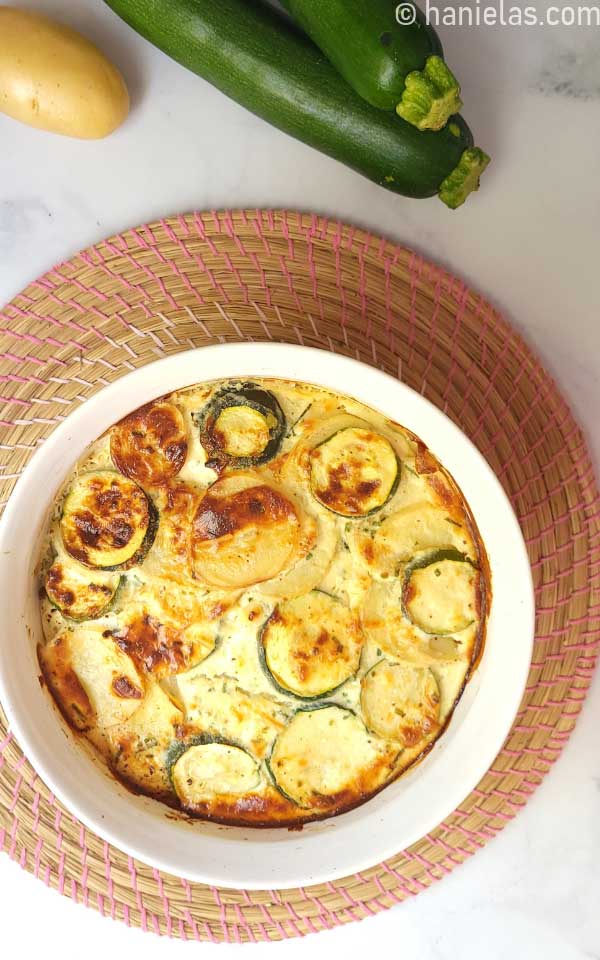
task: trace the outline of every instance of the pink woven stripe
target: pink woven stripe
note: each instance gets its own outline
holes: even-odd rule
[[[161,904],[156,914],[143,903],[149,874],[144,870],[142,883],[133,860],[128,861],[129,881],[136,900],[135,919],[145,930],[185,939],[238,942],[300,936],[372,915],[429,887],[501,830],[530,797],[561,752],[572,731],[595,666],[600,638],[600,558],[590,559],[600,548],[600,504],[584,438],[545,372],[493,308],[454,277],[411,252],[408,265],[410,308],[407,320],[393,310],[397,268],[405,272],[404,254],[384,240],[311,215],[211,211],[136,229],[81,254],[73,262],[58,265],[1,314],[6,347],[0,358],[13,368],[0,376],[5,417],[0,424],[9,430],[34,423],[49,429],[62,417],[37,417],[47,403],[78,404],[103,379],[97,372],[102,367],[110,379],[152,356],[214,338],[210,325],[187,304],[213,308],[227,325],[226,339],[248,339],[237,319],[236,304],[251,306],[266,339],[276,339],[277,324],[300,343],[313,339],[329,350],[342,349],[387,369],[399,343],[407,353],[407,368],[412,376],[418,359],[423,393],[429,395],[429,379],[439,353],[438,336],[442,298],[452,298],[454,323],[445,360],[449,371],[441,397],[434,398],[460,424],[472,407],[481,411],[472,437],[495,464],[497,445],[513,423],[514,443],[525,478],[517,489],[507,461],[499,470],[522,523],[538,525],[550,499],[560,500],[565,485],[578,485],[578,502],[570,501],[527,541],[537,582],[538,620],[560,611],[564,620],[545,633],[538,631],[528,690],[538,704],[524,703],[503,751],[489,773],[498,783],[493,790],[475,789],[476,806],[458,811],[427,838],[440,854],[433,859],[412,849],[374,875],[375,895],[366,900],[364,876],[351,889],[331,883],[325,896],[299,891],[313,913],[305,918],[283,894],[273,890],[270,902],[286,912],[282,920],[263,902],[255,920],[256,901],[245,891],[241,904],[211,888],[220,919],[213,924],[195,918],[193,887],[182,880],[186,911],[173,917],[162,874],[152,870],[153,892]],[[35,788],[35,776],[21,756],[7,751],[10,734],[0,744],[0,764],[13,770],[8,806],[13,815],[7,829],[0,826],[0,847],[27,869],[28,852],[18,841],[18,816],[27,783],[33,788],[32,827],[37,839],[29,860],[36,876],[88,905],[90,870],[99,911],[129,923],[135,918],[116,895],[111,847],[103,846],[103,888],[97,893],[97,858],[89,856],[84,827],[80,827],[80,884],[70,875],[66,826],[60,806]],[[330,307],[331,287],[325,288],[314,254],[329,245],[339,303],[340,336],[324,338],[321,323]],[[525,377],[538,392],[517,424],[503,382],[506,358],[517,356],[522,360],[511,389],[516,396]],[[544,436],[526,444],[524,435],[542,409],[547,410],[546,427],[564,440],[552,458],[542,463]],[[462,355],[461,329],[467,309],[479,317],[480,357]],[[305,325],[301,326],[287,306],[285,316],[268,285],[273,270],[279,271]],[[69,387],[72,378],[82,386],[77,397],[38,398],[34,392],[48,381]],[[48,831],[47,809],[55,809],[51,843],[58,852],[57,872],[52,875],[40,830]],[[562,481],[552,491],[539,484],[538,471],[560,465]],[[369,296],[369,273],[375,260],[382,273],[381,302]],[[549,552],[555,523],[571,523],[570,540]],[[193,286],[186,270],[202,271],[212,289],[209,301]],[[597,592],[585,615],[572,616],[570,602],[587,596],[594,584]],[[427,321],[431,345],[424,359],[416,356],[416,337]],[[128,355],[117,365],[97,353],[104,341]],[[433,311],[427,320],[422,314],[421,288],[434,289]],[[88,379],[56,376],[71,367],[75,352]],[[61,322],[47,312],[57,302],[69,306],[72,318]],[[245,245],[236,230],[236,221],[251,226],[256,239]],[[457,399],[452,373],[460,368],[468,387]],[[160,316],[161,324],[142,330],[133,321],[136,310],[148,321]],[[133,283],[119,270],[124,263],[152,284]],[[556,725],[540,719],[549,704],[561,709]],[[519,744],[537,731],[545,733],[543,748]],[[98,274],[114,280],[110,297],[97,288]],[[177,329],[182,318],[196,330],[184,343]],[[382,315],[386,345],[373,337],[374,325]],[[247,277],[262,290],[261,302],[251,302]],[[487,819],[482,830],[471,830],[473,809]],[[296,283],[296,269],[308,266],[308,287]],[[329,910],[326,899],[342,894],[343,909]],[[8,457],[0,479],[15,480]],[[18,325],[34,317],[35,331],[22,332]],[[53,348],[48,361],[36,357],[37,348]],[[357,311],[364,343],[355,347]],[[509,791],[503,779],[513,773],[519,785]],[[300,223],[307,246],[291,236]],[[22,440],[15,445],[26,452],[38,445]],[[169,255],[169,244],[184,260],[177,265]],[[109,310],[116,324],[108,330],[104,310]],[[487,370],[487,386],[481,391],[479,373]],[[84,354],[88,343],[95,343],[93,360]],[[264,256],[248,250],[258,239]],[[413,880],[403,873],[409,867],[421,876]],[[402,359],[398,350],[397,375],[403,376]],[[12,443],[0,443],[0,450],[10,454]],[[558,559],[566,565],[559,577],[556,571]],[[502,344],[492,356],[493,340]]]
[[[84,351],[85,347],[77,341],[72,339],[66,339],[62,341],[54,337],[50,336],[41,337],[30,332],[26,333],[17,332],[9,327],[0,328],[0,335],[24,342],[32,343],[38,345],[48,344],[59,349],[64,349],[65,346],[69,346],[80,352]],[[54,355],[51,362],[60,362]],[[8,318],[3,318],[0,313],[0,319],[8,320]],[[66,365],[65,360],[62,365]]]

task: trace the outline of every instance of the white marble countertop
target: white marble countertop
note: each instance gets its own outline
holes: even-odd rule
[[[600,235],[600,61],[597,54],[599,30],[570,27],[440,28],[448,59],[461,77],[467,116],[479,144],[494,157],[480,189],[459,212],[449,212],[438,200],[414,201],[394,196],[263,124],[139,39],[97,0],[39,0],[30,5],[66,19],[98,42],[123,69],[133,96],[133,112],[124,127],[107,141],[87,143],[42,134],[0,116],[0,303],[6,302],[30,280],[84,246],[136,223],[192,208],[263,206],[308,209],[350,221],[408,244],[461,275],[488,296],[535,346],[567,395],[600,461],[600,287],[597,280]],[[600,957],[600,749],[600,679],[597,675],[577,728],[564,753],[524,811],[492,843],[430,891],[378,917],[302,941],[290,941],[267,948],[283,960],[309,949],[317,957],[380,951],[391,938],[402,956],[430,960],[530,958],[565,960]],[[60,949],[70,955],[84,945],[88,960],[142,948],[149,958],[197,950],[196,946],[160,940],[103,919],[46,889],[5,857],[0,858],[4,948],[43,954],[60,930]],[[241,948],[222,946],[218,955],[227,956]],[[247,946],[243,950],[256,957],[263,946]],[[218,949],[203,944],[205,954]]]

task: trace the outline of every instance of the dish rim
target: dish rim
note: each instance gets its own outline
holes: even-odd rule
[[[231,887],[253,889],[293,887],[328,881],[371,867],[415,842],[445,819],[485,775],[510,730],[526,684],[533,645],[535,609],[532,578],[525,545],[515,514],[491,467],[468,438],[441,410],[395,377],[355,359],[324,350],[292,344],[254,342],[218,344],[177,353],[142,366],[101,389],[68,416],[33,455],[14,488],[0,522],[0,684],[0,699],[17,740],[48,787],[82,822],[102,838],[152,866],[191,880]],[[492,600],[484,653],[448,728],[423,762],[356,809],[291,833],[283,828],[219,827],[247,835],[223,844],[223,835],[194,820],[196,840],[210,852],[237,844],[247,852],[259,845],[264,853],[270,844],[270,868],[258,867],[256,853],[206,865],[182,856],[181,843],[175,854],[166,841],[152,848],[137,828],[132,841],[110,814],[92,810],[89,796],[75,795],[72,774],[64,776],[26,708],[27,697],[37,693],[36,700],[51,700],[38,684],[39,670],[24,680],[26,695],[10,672],[11,659],[8,638],[14,634],[15,614],[10,614],[15,586],[9,584],[15,542],[21,568],[36,553],[41,527],[61,483],[89,444],[121,417],[142,404],[175,390],[216,379],[266,377],[310,383],[354,398],[408,428],[426,443],[457,483],[477,523],[492,568]],[[485,748],[467,754],[468,761],[457,771],[447,759],[452,744],[463,744],[465,727],[474,726],[473,702],[480,704],[485,691],[495,689],[484,667],[495,618],[512,623],[504,604],[505,576],[510,569],[515,600],[513,609],[520,645],[507,641],[512,668],[500,660],[511,681],[492,724],[487,716]],[[391,825],[402,806],[401,795],[425,782],[437,780],[430,772],[435,762],[453,778],[444,794],[421,809],[412,809],[412,819],[386,837],[382,826]],[[53,476],[60,468],[60,477],[49,486],[44,511],[38,504],[22,519],[47,474]],[[483,511],[489,523],[488,496],[497,511],[495,539],[489,540],[480,525]],[[160,803],[146,798],[134,798],[112,777],[110,781],[134,812],[135,806]],[[470,466],[483,481],[474,507],[468,471]],[[281,857],[283,837],[271,837],[285,832],[294,857]],[[360,822],[377,830],[360,844]],[[452,453],[452,443],[464,457],[465,471]],[[355,842],[353,851],[342,845],[348,833]],[[410,421],[393,406],[404,402]],[[21,622],[21,632],[28,632],[28,623]],[[70,463],[65,467],[65,450],[69,451]],[[398,803],[390,798],[390,790],[398,795]],[[499,569],[503,578],[500,584],[495,580]]]

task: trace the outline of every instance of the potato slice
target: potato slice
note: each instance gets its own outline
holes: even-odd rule
[[[452,547],[467,553],[472,547],[471,537],[463,526],[454,521],[443,508],[425,500],[401,508],[384,519],[375,529],[362,525],[350,533],[349,541],[371,574],[383,579],[398,575],[403,565],[421,551]]]
[[[112,636],[105,636],[105,630],[80,627],[75,631],[66,631],[40,649],[40,658],[45,677],[58,700],[65,708],[68,717],[77,727],[86,727],[94,723],[100,728],[105,728],[125,720],[138,709],[145,695],[144,685],[130,657],[120,650]]]
[[[298,549],[300,534],[300,522],[293,504],[281,493],[272,487],[254,480],[241,486],[237,478],[226,478],[211,487],[199,505],[193,522],[192,543],[194,570],[196,576],[211,586],[227,589],[246,587],[275,577],[292,560]]]

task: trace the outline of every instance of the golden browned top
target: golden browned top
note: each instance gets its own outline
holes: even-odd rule
[[[143,406],[118,423],[111,433],[110,445],[111,455],[115,465],[126,476],[143,485],[158,485],[176,476],[182,468],[186,459],[188,446],[183,416],[175,405],[165,402],[154,402]]]
[[[62,486],[40,558],[44,639],[38,654],[47,686],[68,722],[103,755],[115,774],[132,788],[196,816],[227,823],[294,826],[341,812],[364,802],[426,753],[445,729],[483,643],[491,589],[486,556],[473,519],[458,487],[429,449],[415,435],[354,400],[309,385],[280,380],[214,382],[182,390],[143,406],[118,422],[91,446]]]
[[[139,487],[107,471],[96,475],[89,484],[84,496],[79,497],[71,516],[71,522],[68,528],[63,527],[63,536],[65,547],[70,555],[83,563],[90,563],[93,551],[118,550],[127,546],[134,535],[136,529],[149,524],[149,508],[147,498]]]
[[[193,538],[198,541],[213,540],[242,531],[245,527],[265,527],[283,522],[296,522],[296,514],[292,505],[281,493],[265,485],[259,485],[244,489],[226,496],[220,495],[218,482],[204,497],[200,503],[193,524]]]

